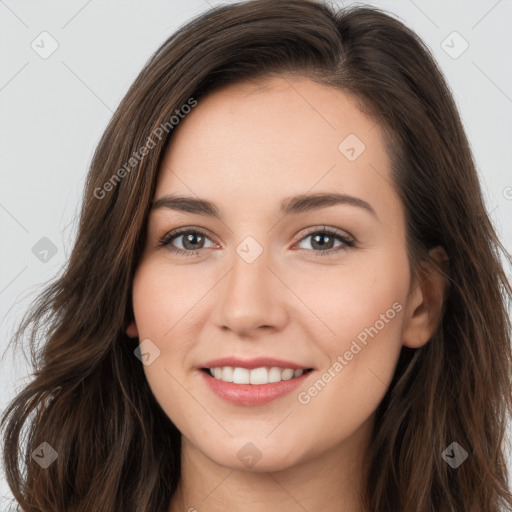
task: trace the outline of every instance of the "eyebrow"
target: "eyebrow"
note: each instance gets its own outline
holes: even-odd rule
[[[333,193],[314,193],[310,194],[302,194],[286,198],[282,201],[279,212],[283,215],[297,214],[341,204],[358,207],[365,210],[377,218],[379,218],[372,206],[367,202],[357,197],[345,194]],[[189,196],[171,195],[165,195],[152,203],[152,209],[157,210],[162,208],[217,218],[220,218],[220,210],[215,204],[207,200]]]

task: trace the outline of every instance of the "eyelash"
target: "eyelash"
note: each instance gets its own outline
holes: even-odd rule
[[[335,249],[332,249],[316,251],[312,249],[299,249],[301,250],[314,253],[315,257],[332,255],[342,251],[356,247],[355,239],[343,235],[335,229],[324,226],[322,229],[317,229],[305,234],[297,243],[311,236],[319,234],[326,234],[341,241],[344,245]],[[178,255],[189,256],[198,256],[201,249],[195,251],[189,250],[184,250],[170,245],[173,240],[184,234],[200,234],[209,239],[208,235],[200,229],[196,228],[181,228],[165,234],[159,241],[157,245],[159,247],[166,247],[171,252]]]

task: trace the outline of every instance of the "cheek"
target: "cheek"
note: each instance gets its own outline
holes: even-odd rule
[[[375,411],[390,385],[401,349],[405,307],[409,284],[408,263],[405,254],[391,255],[386,254],[370,263],[366,262],[357,270],[353,268],[340,268],[335,280],[332,275],[311,282],[307,292],[308,304],[318,315],[330,331],[316,339],[326,357],[326,363],[319,373],[318,379],[300,392],[297,398],[309,420],[315,424],[312,428],[332,427],[332,432],[337,432],[340,428],[346,429],[345,436],[354,430]]]
[[[150,339],[157,354],[150,364],[143,366],[147,381],[156,400],[180,430],[199,413],[190,409],[190,396],[184,388],[187,356],[194,339],[193,328],[197,323],[196,313],[201,309],[197,307],[205,291],[195,280],[184,278],[183,273],[175,271],[171,273],[169,265],[148,259],[140,264],[134,277],[132,298],[134,314],[140,342]]]
[[[375,334],[375,324],[383,345],[387,343],[400,343],[400,334],[402,326],[402,316],[397,314],[405,307],[410,281],[409,266],[405,251],[394,252],[388,249],[364,255],[356,254],[345,264],[336,266],[312,268],[306,276],[288,275],[290,281],[295,280],[294,291],[300,297],[322,322],[321,331],[325,350],[331,357],[338,354],[350,345],[350,341],[361,335],[360,340],[364,342],[369,330]]]
[[[137,270],[133,284],[133,306],[135,318],[140,337],[154,338],[164,341],[172,338],[172,333],[183,329],[194,317],[194,312],[205,293],[205,285],[202,279],[198,279],[193,272],[184,272],[175,269],[165,261],[154,261],[150,259],[141,264]]]
[[[308,434],[322,432],[322,436],[316,436],[315,452],[320,453],[342,440],[351,438],[371,418],[387,392],[393,376],[401,349],[401,340],[404,309],[399,301],[391,302],[383,300],[380,307],[375,303],[368,304],[365,312],[358,308],[352,309],[354,316],[349,323],[345,321],[339,324],[339,334],[334,341],[324,342],[323,349],[328,357],[328,363],[318,371],[316,378],[309,381],[308,385],[298,391],[296,399],[298,404],[293,420]]]

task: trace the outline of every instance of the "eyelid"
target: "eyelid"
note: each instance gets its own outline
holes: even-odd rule
[[[337,228],[329,226],[323,225],[318,225],[310,228],[306,228],[300,232],[297,236],[297,242],[299,242],[308,236],[318,233],[325,233],[340,237],[351,241],[355,243],[356,239],[351,234],[344,230]]]

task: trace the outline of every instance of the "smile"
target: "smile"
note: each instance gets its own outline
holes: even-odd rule
[[[211,392],[222,400],[238,406],[256,406],[263,405],[291,393],[304,383],[314,369],[288,362],[271,358],[258,358],[250,360],[244,360],[230,357],[211,361],[199,368],[201,378]]]
[[[298,369],[274,367],[263,367],[252,369],[237,367],[225,366],[204,369],[209,372],[211,376],[218,380],[228,383],[240,384],[263,385],[271,383],[276,383],[293,379],[301,376],[306,372],[311,371],[311,369]]]

